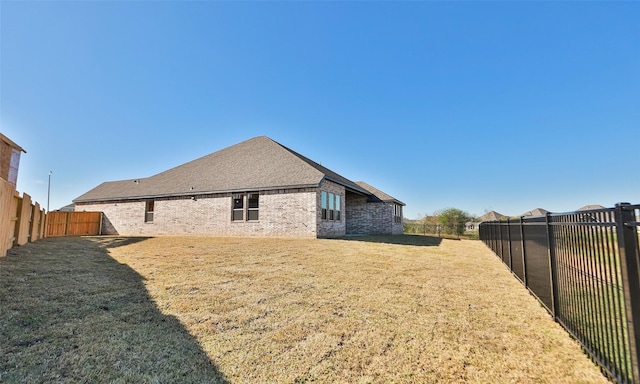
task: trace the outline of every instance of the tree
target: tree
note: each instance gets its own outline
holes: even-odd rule
[[[473,216],[466,212],[456,208],[447,208],[437,213],[438,221],[442,227],[442,232],[448,234],[453,234],[459,236],[463,234],[465,229],[465,224],[469,221],[473,220]]]

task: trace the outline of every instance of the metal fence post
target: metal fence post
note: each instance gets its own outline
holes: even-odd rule
[[[510,220],[508,217],[506,221],[507,235],[508,248],[509,256],[509,267],[511,271],[512,273],[513,271],[513,262],[512,247],[510,229]]]
[[[616,228],[620,257],[620,264],[622,271],[622,277],[627,323],[627,327],[629,334],[629,345],[631,357],[632,369],[632,374],[634,382],[640,382],[640,370],[639,366],[640,354],[640,259],[639,253],[637,224],[635,221],[634,210],[629,203],[618,203],[615,208],[616,224]]]
[[[499,256],[504,263],[503,252],[503,248],[502,229],[502,219],[500,219],[498,227],[499,236],[500,248]]]
[[[550,214],[548,211],[545,216],[548,258],[550,269],[550,275],[551,293],[553,317],[557,320],[559,316],[558,283],[557,277],[555,248],[555,244],[552,227],[550,221]]]
[[[521,251],[522,255],[523,273],[524,283],[525,287],[529,288],[527,276],[526,255],[525,243],[524,226],[523,218],[522,215],[519,219],[519,226],[521,238]]]

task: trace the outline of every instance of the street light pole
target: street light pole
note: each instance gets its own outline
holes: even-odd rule
[[[52,171],[50,171],[48,177],[48,186],[47,203],[47,214],[49,211],[50,195],[51,177]]]

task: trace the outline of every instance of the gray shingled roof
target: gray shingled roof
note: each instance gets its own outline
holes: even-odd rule
[[[387,194],[368,184],[362,181],[358,181],[357,184],[364,189],[369,192],[372,196],[380,201],[387,202],[391,202],[399,204],[405,206],[406,204]]]
[[[145,178],[106,182],[74,199],[74,203],[112,200],[191,195],[211,193],[237,192],[257,190],[316,187],[326,178],[344,186],[349,190],[368,195],[368,191],[351,181],[299,154],[265,136],[260,136],[245,141],[152,176]]]
[[[479,219],[481,222],[488,221],[497,221],[508,218],[507,217],[507,216],[501,214],[495,211],[490,211],[481,216]]]
[[[542,208],[536,208],[532,210],[524,213],[520,216],[543,216],[550,212],[551,211],[546,210]]]
[[[594,210],[605,209],[605,207],[601,205],[587,205],[582,207],[577,210],[578,211]]]

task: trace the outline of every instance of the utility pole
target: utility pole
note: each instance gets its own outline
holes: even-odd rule
[[[49,213],[50,194],[51,180],[52,171],[50,171],[48,177],[48,185],[47,202],[47,213]]]

